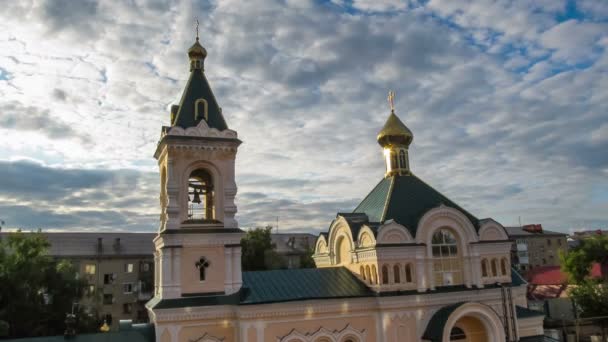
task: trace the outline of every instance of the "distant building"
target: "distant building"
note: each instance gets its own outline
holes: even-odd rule
[[[69,260],[76,266],[80,276],[85,278],[88,283],[86,294],[80,303],[86,311],[92,314],[96,314],[116,331],[120,320],[131,320],[139,323],[148,322],[148,315],[144,305],[153,296],[154,270],[154,245],[152,240],[156,234],[144,233],[132,233],[42,232],[50,244],[49,255],[55,258]]]
[[[306,254],[311,253],[314,249],[317,236],[309,233],[277,233],[271,235],[272,241],[276,247],[276,252],[286,260],[287,268],[292,269],[301,267],[300,263],[302,259]]]
[[[531,224],[520,227],[505,227],[508,235],[513,242],[511,254],[512,265],[524,273],[535,267],[544,266],[556,266],[560,265],[559,252],[567,252],[567,234],[545,230],[544,231],[541,224]]]

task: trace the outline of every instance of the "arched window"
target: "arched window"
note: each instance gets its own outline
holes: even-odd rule
[[[406,283],[411,283],[412,281],[412,268],[411,264],[408,263],[405,267],[405,279]]]
[[[481,266],[482,268],[482,277],[487,277],[488,275],[488,270],[487,259],[483,259],[482,262]]]
[[[501,273],[503,276],[507,275],[507,259],[505,258],[504,257],[501,261]]]
[[[440,229],[433,234],[431,243],[433,258],[433,271],[435,283],[438,286],[443,286],[458,285],[463,283],[462,274],[462,263],[460,259],[457,240],[453,233],[447,229]]]
[[[371,271],[372,275],[373,282],[374,284],[378,284],[378,275],[377,270],[375,265],[372,265]]]
[[[365,279],[366,281],[365,270],[365,269],[363,265],[361,265],[360,268],[360,274],[364,281]]]
[[[382,275],[381,273],[382,279],[382,284],[388,284],[389,282],[389,273],[387,265],[383,265],[382,268]]]
[[[195,264],[199,271],[199,281],[204,281],[206,278],[206,269],[210,266],[210,262],[204,257],[201,257]]]
[[[212,178],[208,171],[203,169],[199,169],[192,172],[189,178],[188,187],[188,200],[189,204],[188,217],[189,220],[199,220],[212,221],[215,219],[214,212],[214,195]]]
[[[195,120],[199,120],[202,116],[207,122],[208,120],[208,104],[206,100],[201,98],[202,99],[197,99],[195,102]]]
[[[365,268],[366,276],[366,278],[370,284],[372,283],[372,279],[370,270],[370,266],[368,264]]]
[[[498,267],[498,263],[497,259],[493,259],[491,263],[492,276],[495,277],[498,275],[498,270],[497,272]]]
[[[391,151],[391,170],[395,170],[398,169],[398,161],[396,153],[393,151]]]
[[[335,247],[336,264],[346,264],[350,263],[351,259],[350,258],[350,245],[348,240],[347,242],[347,237],[343,236],[338,236]]]
[[[462,329],[458,327],[453,327],[450,333],[450,341],[457,341],[464,340],[466,339],[466,335]]]
[[[394,283],[398,284],[401,282],[400,265],[399,266],[398,264],[393,266],[394,279]]]
[[[401,149],[399,153],[399,158],[400,168],[405,169],[407,168],[407,163],[406,154],[405,150]]]

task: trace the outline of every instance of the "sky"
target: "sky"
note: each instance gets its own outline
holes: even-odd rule
[[[387,91],[396,91],[396,113],[415,135],[410,150],[410,166],[416,175],[479,218],[491,217],[507,226],[538,222],[546,229],[565,232],[608,227],[608,0],[429,1],[369,0],[247,0],[189,1],[155,0],[104,1],[84,0],[24,1],[0,0],[0,218],[8,228],[78,231],[157,231],[159,210],[159,175],[153,155],[162,125],[169,124],[169,106],[178,102],[190,72],[186,50],[194,43],[196,17],[200,22],[200,38],[208,53],[205,72],[230,128],[237,131],[242,142],[236,159],[238,220],[242,228],[275,224],[278,217],[280,231],[325,231],[337,212],[350,212],[383,177],[384,167],[381,150],[375,139],[389,113]]]

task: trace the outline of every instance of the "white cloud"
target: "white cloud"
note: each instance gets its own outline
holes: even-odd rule
[[[168,123],[168,105],[178,100],[188,75],[186,50],[193,41],[195,15],[201,22],[201,40],[209,52],[205,70],[230,127],[237,130],[243,142],[237,160],[239,219],[245,225],[270,223],[279,214],[283,229],[325,229],[337,210],[349,210],[383,177],[383,161],[374,137],[387,116],[386,91],[397,90],[397,112],[416,135],[411,153],[413,171],[479,217],[492,216],[506,224],[516,223],[517,215],[554,229],[566,229],[582,219],[605,224],[605,207],[584,206],[594,183],[604,180],[607,163],[605,132],[608,93],[605,36],[600,25],[588,20],[558,23],[555,18],[565,10],[563,1],[475,1],[465,6],[462,2],[432,0],[428,4],[398,1],[321,4],[316,2],[250,1],[185,2],[143,1],[84,3],[66,18],[56,3],[13,2],[0,16],[0,106],[11,104],[38,109],[53,120],[40,125],[40,130],[18,130],[16,126],[2,128],[0,161],[20,156],[43,161],[51,167],[85,170],[128,169],[146,174],[156,171],[152,156],[161,126]],[[78,210],[119,212],[117,201],[106,201],[103,208],[78,207],[79,198],[71,198],[73,216],[57,213],[55,226],[77,227],[88,217]],[[128,204],[131,212],[141,211],[146,224],[155,222],[155,175],[140,185],[149,199]],[[95,222],[141,228],[128,213],[119,214],[116,222],[96,212]],[[73,138],[53,139],[52,123],[64,124],[72,128]],[[583,69],[568,66],[583,59],[591,65]],[[81,135],[92,141],[87,147],[77,143]]]

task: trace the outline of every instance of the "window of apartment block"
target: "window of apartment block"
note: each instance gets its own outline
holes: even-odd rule
[[[562,240],[561,239],[557,239],[557,242],[558,246],[562,246]]]
[[[133,271],[133,263],[126,263],[124,269],[125,267],[124,272],[127,273],[132,273]]]
[[[92,275],[94,275],[96,272],[96,265],[94,264],[86,264],[85,267],[85,274]]]
[[[114,273],[106,273],[108,274],[104,274],[104,284],[109,285],[109,284],[113,284],[115,279],[116,279],[116,274]]]
[[[140,265],[140,271],[143,272],[148,272],[150,271],[152,267],[150,262],[142,262]]]
[[[104,294],[103,297],[103,304],[105,305],[109,305],[113,304],[114,300],[113,299],[113,295],[111,294]]]
[[[547,263],[546,259],[544,257],[542,260],[543,265],[546,265]]]
[[[96,288],[94,284],[89,284],[87,287],[86,292],[88,296],[93,296],[95,294],[95,290]]]
[[[109,325],[113,324],[112,323],[112,315],[110,314],[105,314],[103,317],[104,321]]]
[[[128,294],[133,292],[133,283],[124,283],[123,286],[123,290],[125,294]]]
[[[550,246],[551,246],[552,242],[551,239],[547,239],[547,245]]]
[[[132,303],[124,303],[123,306],[123,313],[126,314],[130,314],[132,313],[133,305]]]

